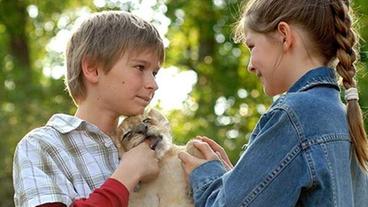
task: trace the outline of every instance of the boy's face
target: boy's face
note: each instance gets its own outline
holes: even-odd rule
[[[99,104],[101,109],[108,113],[110,112],[112,116],[119,115],[123,115],[128,116],[142,114],[145,108],[150,102],[153,97],[155,92],[158,88],[155,77],[160,68],[160,61],[156,54],[148,50],[146,50],[139,53],[131,53],[128,51],[119,59],[108,73],[105,73],[99,69],[99,76],[97,85],[97,101]]]

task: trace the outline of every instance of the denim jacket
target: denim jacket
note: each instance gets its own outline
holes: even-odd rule
[[[196,206],[257,207],[286,207],[299,206],[322,207],[359,207],[368,206],[368,178],[359,167],[352,152],[347,123],[345,105],[341,102],[339,89],[333,69],[322,67],[311,70],[296,82],[287,93],[279,97],[260,119],[250,137],[248,147],[232,170],[226,172],[222,164],[218,161],[210,161],[194,169],[190,175],[190,181]]]

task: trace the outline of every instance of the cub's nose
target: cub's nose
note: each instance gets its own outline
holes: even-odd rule
[[[140,123],[135,129],[135,131],[136,133],[145,134],[147,133],[148,127],[145,123]]]

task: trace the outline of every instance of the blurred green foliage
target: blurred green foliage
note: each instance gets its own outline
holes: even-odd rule
[[[241,6],[239,0],[165,0],[167,8],[166,15],[171,21],[167,35],[170,42],[167,52],[165,67],[173,65],[183,70],[194,70],[198,76],[198,81],[188,99],[183,102],[183,109],[171,111],[168,115],[172,126],[176,143],[184,143],[189,139],[197,135],[206,135],[214,139],[224,147],[233,162],[237,160],[248,137],[260,116],[273,100],[265,95],[257,79],[246,71],[246,67],[249,55],[246,48],[232,41],[232,28],[238,17]],[[62,1],[44,0],[0,0],[0,162],[0,181],[1,185],[0,196],[0,207],[13,206],[12,169],[12,160],[15,147],[18,141],[30,130],[43,125],[53,113],[61,112],[73,114],[76,109],[64,89],[63,79],[44,75],[45,69],[52,70],[63,64],[63,56],[59,53],[47,49],[48,42],[62,30],[69,30],[73,22],[77,17],[76,13],[84,10],[95,11],[106,9],[120,9],[129,10],[133,6],[128,1],[108,2],[102,7],[96,7],[92,0],[66,0]],[[361,61],[359,65],[359,84],[361,95],[360,104],[366,113],[368,102],[368,82],[366,77],[368,69],[368,32],[368,0],[354,0],[353,5],[356,11],[357,24],[360,28]]]

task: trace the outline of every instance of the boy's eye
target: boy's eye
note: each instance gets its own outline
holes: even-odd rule
[[[133,66],[139,70],[143,71],[145,67],[143,66],[145,65],[135,65],[137,66]]]
[[[153,71],[153,73],[152,73],[154,77],[158,74],[158,71]]]

